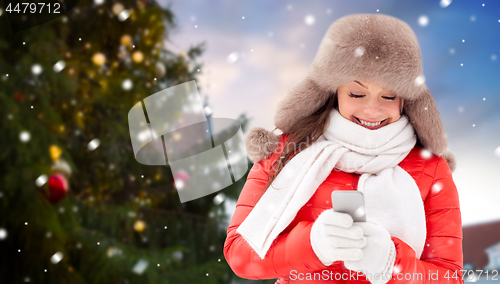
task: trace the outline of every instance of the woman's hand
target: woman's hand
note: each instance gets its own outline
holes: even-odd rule
[[[345,260],[344,263],[345,267],[351,270],[363,272],[370,281],[371,283],[382,284],[387,282],[391,279],[396,255],[395,246],[387,230],[383,226],[376,223],[368,221],[369,222],[354,222],[354,226],[358,226],[363,230],[363,234],[366,238],[366,246],[362,249],[363,255],[361,259],[357,260]]]
[[[358,261],[362,260],[363,254],[362,248],[365,247],[367,239],[363,234],[363,229],[359,226],[353,224],[353,219],[349,214],[336,212],[332,209],[328,209],[321,213],[312,226],[310,237],[313,250],[322,263],[326,266],[330,265],[334,262],[340,260]]]

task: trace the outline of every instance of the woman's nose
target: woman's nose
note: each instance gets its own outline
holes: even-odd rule
[[[380,116],[382,112],[381,105],[378,99],[378,98],[371,97],[367,102],[364,108],[364,111],[367,116],[367,117],[375,119],[379,117],[381,117]]]

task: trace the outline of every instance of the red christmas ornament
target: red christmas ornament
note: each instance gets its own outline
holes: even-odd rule
[[[68,191],[68,184],[66,178],[61,174],[57,173],[50,176],[49,179],[48,183],[49,193],[46,193],[46,191],[43,191],[43,193],[48,200],[53,204],[58,202],[63,199],[66,195]]]

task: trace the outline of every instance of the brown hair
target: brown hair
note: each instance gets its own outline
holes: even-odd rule
[[[268,173],[268,180],[257,201],[258,202],[262,196],[272,183],[276,177],[289,160],[316,141],[324,132],[328,124],[328,118],[332,109],[338,107],[337,95],[334,92],[327,100],[324,105],[317,110],[312,114],[299,122],[291,129],[279,158],[272,163]]]
[[[258,202],[262,196],[269,187],[286,164],[290,160],[296,155],[316,141],[325,131],[328,124],[329,115],[332,109],[338,109],[338,103],[337,94],[333,93],[327,100],[324,105],[317,110],[312,114],[299,122],[291,129],[279,158],[272,163],[268,173],[268,180],[265,186],[256,202]],[[400,99],[400,114],[404,115],[403,99]]]

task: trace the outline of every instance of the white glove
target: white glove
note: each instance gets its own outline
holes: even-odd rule
[[[315,253],[319,259],[325,266],[329,266],[334,262],[340,260],[347,260],[356,261],[361,259],[363,255],[361,248],[366,245],[366,237],[363,236],[363,230],[359,227],[353,224],[353,219],[349,214],[336,212],[332,209],[328,209],[321,213],[312,226],[310,235],[311,245]]]
[[[351,270],[359,271],[365,274],[369,281],[374,284],[386,284],[391,278],[396,256],[395,246],[387,230],[381,224],[369,221],[367,222],[354,222],[354,226],[359,226],[363,231],[363,235],[367,237],[366,246],[362,249],[363,253],[363,257],[359,260],[348,260],[344,261],[345,267]]]

